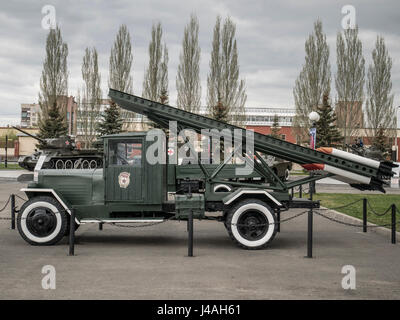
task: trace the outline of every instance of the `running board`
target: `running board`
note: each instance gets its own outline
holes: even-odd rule
[[[79,221],[81,224],[90,223],[146,223],[161,222],[165,220],[163,219],[83,219]]]

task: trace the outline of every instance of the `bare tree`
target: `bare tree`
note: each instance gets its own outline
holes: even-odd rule
[[[318,106],[322,104],[322,98],[325,93],[329,95],[330,89],[330,84],[331,76],[329,60],[329,48],[326,40],[326,36],[323,32],[322,27],[322,22],[318,19],[314,24],[314,30],[305,43],[305,62],[299,75],[296,80],[294,90],[293,89],[296,111],[296,115],[294,121],[294,127],[301,141],[304,141],[308,133],[309,123],[308,116],[311,111],[316,111]]]
[[[367,127],[371,129],[370,133],[375,140],[379,130],[384,129],[386,136],[390,136],[396,124],[395,111],[393,105],[393,100],[394,96],[391,92],[392,86],[391,76],[392,60],[388,53],[383,37],[378,36],[376,42],[375,47],[372,53],[372,64],[368,67],[367,82],[367,92],[368,96],[366,102]]]
[[[169,102],[168,78],[168,60],[169,62],[168,51],[166,45],[164,45],[164,49],[163,60],[161,64],[161,68],[160,87],[160,102],[164,104],[168,104]]]
[[[340,31],[337,35],[337,71],[335,80],[337,95],[336,114],[337,118],[336,122],[338,128],[342,129],[345,144],[350,142],[350,138],[354,135],[357,130],[363,126],[363,114],[362,110],[363,98],[363,91],[365,80],[365,61],[362,52],[362,44],[358,37],[358,27],[354,29],[347,29],[341,35]]]
[[[100,109],[102,94],[100,86],[101,78],[98,68],[98,56],[96,48],[86,48],[84,58],[83,56],[82,71],[82,76],[84,83],[82,91],[83,95],[82,99],[79,98],[78,103],[78,121],[82,135],[82,138],[86,148],[90,148],[97,135],[97,125],[100,115]]]
[[[39,102],[41,109],[41,117],[43,120],[47,118],[49,109],[56,104],[61,114],[64,115],[65,109],[65,99],[59,99],[58,97],[68,95],[68,71],[67,64],[68,48],[67,44],[63,41],[59,27],[58,26],[54,29],[51,28],[46,40],[46,56],[43,64],[43,68],[40,83]]]
[[[143,85],[143,97],[147,98],[151,100],[160,102],[168,100],[168,51],[166,45],[162,46],[161,42],[162,40],[162,30],[161,23],[153,24],[151,33],[152,37],[149,46],[149,63],[145,73]]]
[[[243,125],[245,120],[245,111],[244,106],[247,98],[244,80],[239,80],[239,69],[238,60],[237,43],[235,38],[236,26],[228,16],[225,20],[221,30],[221,17],[218,16],[215,24],[213,37],[210,67],[210,71],[207,80],[207,102],[208,112],[212,117],[216,114],[220,115],[225,114],[223,121],[231,122],[238,125]],[[223,112],[221,108],[227,109]]]
[[[176,78],[177,98],[177,107],[187,111],[196,113],[200,110],[201,89],[199,69],[200,59],[200,49],[198,41],[199,27],[199,23],[196,15],[192,14],[189,23],[185,28],[182,43],[182,51],[180,55],[180,61]]]
[[[133,80],[131,74],[131,70],[133,57],[132,52],[131,37],[127,27],[124,23],[120,27],[112,48],[109,63],[109,78],[108,83],[110,88],[129,93],[133,93]],[[124,110],[121,110],[121,115],[126,123],[135,118],[135,113]]]

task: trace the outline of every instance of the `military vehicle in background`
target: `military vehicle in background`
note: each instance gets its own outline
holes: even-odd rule
[[[40,156],[45,155],[47,156],[43,164],[42,168],[49,169],[90,169],[101,168],[103,164],[103,152],[99,149],[92,149],[82,150],[76,147],[75,139],[67,135],[58,138],[48,139],[41,139],[17,127],[12,127],[15,129],[37,140],[44,146],[41,150],[37,150],[31,155],[19,157],[18,162],[19,166],[29,171],[33,171]]]
[[[351,151],[353,153],[360,156],[380,161],[386,160],[384,155],[381,150],[380,150],[373,146],[367,147],[364,145],[360,143],[357,142],[351,145],[346,143],[346,145]]]
[[[265,156],[262,155],[264,159],[268,165],[277,176],[283,181],[287,181],[289,180],[290,172],[291,171],[293,166],[292,162],[282,159],[275,157],[269,155]]]

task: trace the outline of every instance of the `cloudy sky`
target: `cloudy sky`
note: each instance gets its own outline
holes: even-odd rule
[[[103,95],[107,95],[108,62],[111,47],[120,24],[126,23],[132,36],[134,61],[133,65],[134,93],[141,95],[144,70],[148,61],[147,51],[152,23],[162,22],[165,41],[169,50],[169,74],[170,102],[174,105],[176,101],[175,79],[184,27],[187,23],[191,12],[197,13],[200,24],[202,103],[205,104],[206,82],[209,64],[212,34],[215,18],[219,14],[223,17],[230,16],[237,25],[237,37],[239,54],[240,74],[246,81],[249,106],[294,107],[294,101],[292,91],[295,80],[304,62],[304,43],[313,28],[313,22],[319,17],[322,21],[329,45],[332,74],[335,75],[336,45],[336,32],[341,31],[342,7],[350,4],[356,8],[356,22],[359,26],[367,66],[371,60],[371,53],[377,35],[383,35],[393,62],[392,76],[395,107],[400,104],[400,2],[396,0],[343,0],[283,0],[275,1],[251,0],[243,1],[229,0],[225,1],[211,0],[198,1],[186,0],[167,0],[67,1],[40,1],[0,1],[0,125],[18,124],[20,117],[20,104],[37,102],[41,72],[45,49],[45,41],[48,30],[42,29],[42,6],[53,5],[56,11],[56,21],[60,26],[64,40],[68,45],[69,95],[76,95],[77,89],[82,86],[81,65],[84,51],[87,46],[94,46],[98,49]],[[332,95],[336,94],[332,86]]]

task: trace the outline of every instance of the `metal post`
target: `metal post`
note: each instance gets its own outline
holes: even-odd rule
[[[367,232],[367,200],[365,197],[363,200],[363,232]]]
[[[103,230],[103,224],[101,221],[99,224],[99,230]]]
[[[5,168],[7,168],[7,164],[8,152],[8,135],[6,135],[6,139],[5,150]]]
[[[291,196],[293,199],[294,195],[294,187],[292,187],[291,190]]]
[[[302,198],[302,185],[300,185],[299,188],[299,198]]]
[[[396,205],[394,204],[392,204],[392,215],[391,219],[392,221],[391,238],[391,242],[392,244],[396,244]]]
[[[69,254],[70,256],[74,256],[74,250],[75,232],[75,209],[71,209],[70,221],[70,225],[69,244]]]
[[[13,194],[11,194],[11,229],[14,230],[15,228],[15,195]]]
[[[281,211],[279,207],[277,210],[277,232],[280,232],[280,215]]]
[[[311,208],[308,213],[308,224],[307,243],[307,258],[312,258],[312,253],[313,237],[312,232],[313,234],[313,209]]]
[[[189,257],[193,257],[193,210],[190,210],[188,218],[188,239],[188,255]]]

